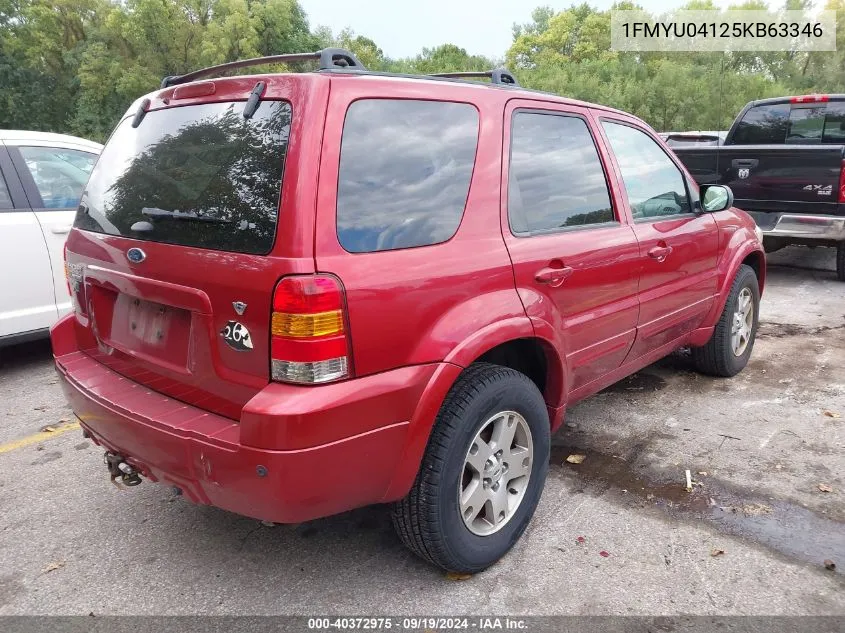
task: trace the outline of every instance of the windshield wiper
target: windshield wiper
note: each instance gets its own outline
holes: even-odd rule
[[[169,219],[220,224],[229,224],[233,223],[229,220],[200,215],[193,212],[182,212],[178,210],[172,211],[153,207],[151,208],[145,207],[141,209],[141,214],[157,219]]]

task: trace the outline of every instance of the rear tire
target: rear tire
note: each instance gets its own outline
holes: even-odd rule
[[[840,242],[837,246],[837,254],[836,263],[837,277],[839,281],[845,282],[845,242]]]
[[[409,549],[424,559],[448,571],[467,573],[477,573],[492,565],[508,552],[525,530],[538,504],[547,475],[550,445],[550,424],[545,402],[536,385],[525,375],[512,369],[485,363],[477,363],[469,367],[459,378],[448,394],[438,414],[416,479],[408,495],[393,505],[392,518],[397,534]]]
[[[744,264],[739,267],[721,316],[710,339],[704,346],[692,348],[692,358],[697,369],[704,374],[722,377],[731,377],[739,373],[746,365],[750,357],[756,337],[758,325],[760,296],[758,280],[753,269]],[[750,300],[749,312],[743,310]],[[747,332],[743,337],[742,332]]]
[[[774,238],[768,237],[764,237],[763,241],[763,245],[765,253],[768,254],[776,252],[786,247],[788,245],[781,239]]]

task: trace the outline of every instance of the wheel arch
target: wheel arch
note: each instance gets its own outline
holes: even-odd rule
[[[758,281],[758,286],[762,296],[766,278],[766,261],[764,251],[753,250],[744,257],[740,264],[748,265],[754,271]]]
[[[766,276],[766,261],[764,251],[750,242],[745,242],[741,247],[734,250],[731,256],[725,258],[719,272],[719,289],[710,311],[702,322],[700,327],[692,332],[688,343],[695,347],[705,345],[714,331],[726,304],[732,285],[737,273],[742,265],[748,265],[754,272],[757,279],[761,296]]]
[[[558,407],[562,404],[563,390],[564,362],[554,342],[537,334],[529,317],[517,317],[499,321],[483,327],[453,349],[445,360],[464,368],[469,367],[472,363],[482,361],[509,367],[526,374],[537,386],[549,407]]]
[[[530,321],[526,318],[516,318],[496,323],[481,329],[456,348],[438,368],[425,390],[409,424],[403,453],[396,471],[383,499],[384,502],[398,500],[408,493],[416,477],[438,413],[449,391],[464,371],[475,362],[486,362],[512,368],[528,376],[538,387],[546,402],[552,431],[561,423],[560,408],[561,404],[564,366],[561,358],[551,341],[535,336]]]

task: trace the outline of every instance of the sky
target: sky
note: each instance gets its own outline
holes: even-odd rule
[[[431,48],[444,43],[452,43],[466,49],[468,53],[501,59],[512,42],[512,24],[530,22],[530,14],[535,7],[547,5],[559,11],[575,4],[580,4],[582,0],[420,0],[411,2],[400,0],[299,0],[308,16],[311,27],[328,26],[335,33],[347,27],[374,40],[387,56],[393,58],[415,56],[425,47]],[[681,6],[687,0],[637,0],[648,11],[656,12]],[[598,9],[608,9],[614,0],[588,0],[589,4]],[[716,5],[728,5],[729,0],[717,0]]]

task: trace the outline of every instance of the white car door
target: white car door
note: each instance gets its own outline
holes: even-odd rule
[[[71,306],[64,271],[64,245],[74,220],[81,195],[98,155],[78,148],[52,146],[31,143],[9,147],[11,157],[16,166],[23,185],[43,233],[52,267],[53,284],[58,312],[60,317],[71,310]]]
[[[0,140],[0,272],[0,344],[5,339],[35,334],[51,326],[58,316],[56,307],[53,277],[48,249],[36,214],[31,210],[6,148]]]

